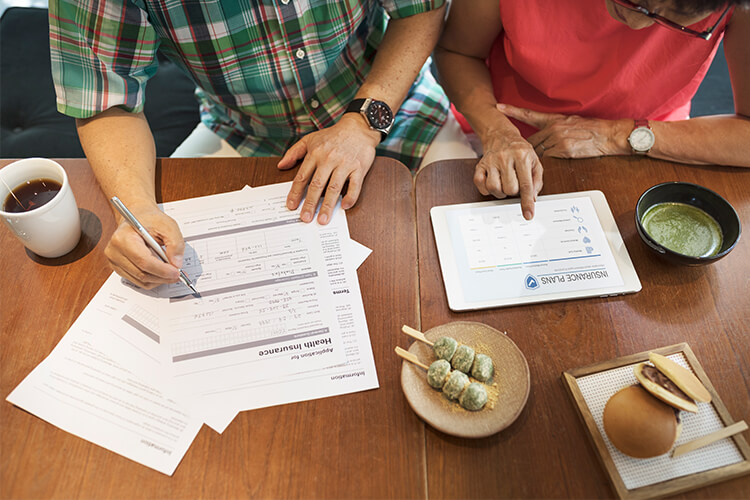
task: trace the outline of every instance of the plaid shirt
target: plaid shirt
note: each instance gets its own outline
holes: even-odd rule
[[[157,48],[182,68],[196,82],[203,122],[245,156],[282,155],[300,136],[333,125],[343,113],[370,70],[388,20],[417,14],[440,7],[445,0],[117,0],[51,0],[49,9],[52,70],[56,89],[58,111],[76,118],[87,118],[116,105],[131,112],[143,111],[146,81],[157,72]],[[447,116],[447,98],[424,67],[397,115],[390,136],[380,145],[377,153],[397,158],[414,168]]]

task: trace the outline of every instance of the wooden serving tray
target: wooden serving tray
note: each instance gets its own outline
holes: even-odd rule
[[[663,497],[698,488],[750,473],[750,448],[741,433],[733,436],[730,441],[725,440],[712,450],[697,450],[677,458],[670,458],[669,454],[650,459],[636,459],[623,455],[613,447],[599,426],[602,414],[594,415],[587,401],[595,401],[598,410],[602,400],[609,397],[622,387],[596,387],[597,394],[592,397],[591,383],[593,378],[583,379],[593,375],[605,378],[610,374],[617,373],[622,381],[624,369],[648,359],[648,351],[562,372],[562,379],[585,427],[589,437],[616,493],[621,499],[641,499]],[[692,370],[713,396],[711,403],[700,403],[698,415],[702,412],[711,419],[714,413],[725,427],[734,422],[687,342],[650,351],[667,356],[682,354]],[[693,414],[683,418],[683,437],[689,424],[695,428],[688,430],[694,433],[704,431],[696,428],[698,420]],[[648,478],[642,486],[628,488],[626,483],[639,476]],[[733,462],[717,467],[697,453],[704,453],[713,460]],[[664,480],[657,479],[663,474]],[[676,443],[681,443],[682,437]]]

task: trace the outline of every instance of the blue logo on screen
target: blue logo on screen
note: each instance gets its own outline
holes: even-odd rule
[[[538,288],[540,286],[536,277],[532,275],[528,275],[525,279],[525,287],[530,290],[534,290]]]

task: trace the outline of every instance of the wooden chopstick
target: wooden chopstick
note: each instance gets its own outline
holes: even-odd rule
[[[675,458],[682,455],[720,440],[744,431],[748,429],[748,425],[743,420],[729,426],[683,444],[674,448],[671,457]]]

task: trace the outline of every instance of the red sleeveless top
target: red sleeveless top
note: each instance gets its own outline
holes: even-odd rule
[[[504,30],[495,41],[487,61],[497,101],[535,110],[607,119],[636,118],[665,121],[687,119],[690,111],[690,102],[710,66],[732,11],[725,18],[708,41],[686,35],[655,24],[641,30],[634,30],[612,18],[607,11],[604,0],[532,0],[516,1],[500,0],[499,5]],[[722,13],[717,11],[690,28],[699,31],[710,28]],[[525,138],[536,130],[532,127],[516,122]]]

